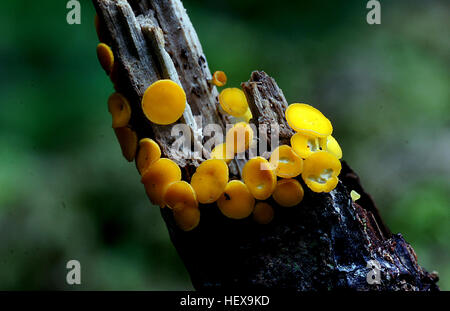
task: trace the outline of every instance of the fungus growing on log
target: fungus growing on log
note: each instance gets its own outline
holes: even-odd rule
[[[170,183],[167,187],[164,192],[163,200],[166,206],[172,209],[176,206],[179,208],[198,208],[198,203],[196,194],[194,190],[190,184],[185,181],[177,181]]]
[[[327,151],[331,153],[337,157],[339,159],[343,158],[342,157],[342,150],[339,144],[336,139],[332,136],[330,135],[325,138],[321,138],[320,141],[320,145],[322,149]]]
[[[308,158],[311,154],[315,152],[320,150],[319,138],[315,137],[307,136],[301,133],[297,133],[292,136],[290,140],[292,149],[301,157],[304,159]]]
[[[272,194],[275,188],[277,179],[275,173],[274,173],[270,164],[267,160],[261,157],[256,157],[249,160],[244,166],[242,172],[242,177],[245,183],[255,199],[262,200],[269,198]]]
[[[286,145],[281,145],[274,150],[270,158],[270,163],[275,173],[278,177],[287,178],[292,178],[300,175],[303,170],[303,159],[296,154],[290,146]]]
[[[302,174],[302,177],[307,186],[314,192],[329,192],[333,190],[337,185],[338,181],[338,176],[341,170],[341,164],[335,155],[326,151],[321,151],[314,153],[310,156],[304,161],[304,170]]]
[[[137,156],[136,162],[138,170],[141,175],[144,175],[146,170],[155,162],[160,159],[161,155],[161,150],[158,144],[153,140],[149,138],[144,138],[139,141],[139,150]]]
[[[218,145],[212,150],[210,155],[211,159],[218,159],[223,160],[228,164],[231,162],[234,157],[234,152],[233,154],[232,148],[227,148],[227,143],[223,143]]]
[[[280,179],[277,184],[273,193],[273,199],[280,205],[284,207],[292,207],[298,205],[303,199],[304,193],[303,188],[299,182],[295,179]]]
[[[131,129],[128,127],[122,127],[118,128],[113,128],[121,148],[123,156],[124,156],[127,161],[132,162],[135,157],[136,152],[137,148],[138,140],[136,132]]]
[[[97,46],[97,56],[100,63],[100,64],[107,74],[108,75],[110,75],[113,69],[114,63],[114,55],[110,47],[104,43],[99,43]]]
[[[253,213],[253,217],[254,221],[260,224],[269,224],[273,219],[274,215],[274,211],[272,207],[269,203],[265,202],[257,202],[255,206]]]
[[[252,195],[245,184],[241,181],[237,180],[232,180],[226,186],[223,193],[217,202],[218,207],[223,214],[228,217],[234,219],[242,219],[248,217],[252,212],[254,208],[255,201]]]
[[[203,161],[192,176],[191,180],[191,184],[195,191],[197,195],[198,201],[203,204],[213,203],[220,197],[224,190],[228,182],[229,176],[229,172],[227,164],[222,160],[214,159]]]
[[[222,71],[215,71],[212,77],[211,83],[212,82],[215,86],[219,87],[222,87],[226,85],[227,81],[227,75]]]
[[[200,212],[198,208],[194,207],[186,207],[181,204],[177,204],[173,209],[173,214],[174,220],[177,225],[181,230],[186,231],[190,231],[197,227],[200,221]]]
[[[247,100],[244,93],[241,89],[235,88],[227,88],[222,90],[219,96],[219,102],[223,110],[229,114],[235,117],[239,117],[245,115],[248,109],[248,105]]]
[[[305,135],[316,137],[325,137],[331,135],[333,128],[330,121],[318,110],[310,105],[304,104],[295,103],[288,106],[285,113],[286,119],[290,127],[296,131],[301,133]]]
[[[171,80],[165,79],[154,82],[148,87],[143,96],[142,101],[142,109],[146,117],[152,122],[159,125],[167,125],[176,122],[182,115],[185,109],[186,103],[186,95],[183,89],[175,82]]]
[[[131,109],[128,101],[122,94],[118,93],[113,93],[108,100],[108,110],[111,114],[112,118],[112,127],[115,128],[124,127],[128,125],[131,115]]]

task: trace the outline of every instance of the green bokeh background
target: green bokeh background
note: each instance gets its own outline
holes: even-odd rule
[[[188,276],[171,243],[157,208],[150,206],[134,166],[124,160],[111,127],[106,101],[113,88],[98,64],[95,52],[97,39],[93,24],[94,10],[89,0],[81,1],[82,25],[66,24],[66,1],[3,1],[0,10],[0,290],[36,289],[151,290],[173,290],[192,289]],[[382,1],[382,24],[375,26],[366,24],[366,1],[297,1],[241,0],[199,1],[185,0],[184,4],[199,35],[211,69],[227,71],[230,87],[248,79],[252,70],[264,70],[275,78],[290,102],[305,102],[316,106],[330,118],[344,151],[344,157],[360,175],[367,190],[372,193],[388,226],[395,232],[401,232],[416,250],[420,263],[430,271],[438,270],[442,289],[450,290],[450,90],[450,9],[448,1]],[[66,261],[78,259],[82,266],[82,286],[66,286]]]

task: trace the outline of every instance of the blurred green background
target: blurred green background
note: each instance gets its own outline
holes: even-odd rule
[[[98,64],[95,51],[97,39],[93,24],[94,10],[89,0],[81,1],[82,25],[66,24],[66,1],[2,1],[0,12],[0,290],[30,289],[171,290],[192,289],[188,276],[170,241],[158,209],[150,206],[134,166],[124,160],[111,127],[106,101],[114,89]],[[401,232],[416,250],[420,262],[426,269],[439,271],[441,289],[450,290],[450,91],[450,9],[448,1],[382,1],[382,24],[375,26],[366,24],[366,1],[298,1],[240,0],[200,1],[184,0],[185,5],[197,30],[211,69],[226,71],[232,87],[248,79],[252,70],[264,70],[275,78],[290,102],[306,102],[321,109],[334,122],[335,136],[343,147],[344,157],[360,175],[366,188],[374,197],[388,226],[395,232]],[[80,260],[82,268],[82,285],[75,287],[66,286],[66,262],[71,259]]]

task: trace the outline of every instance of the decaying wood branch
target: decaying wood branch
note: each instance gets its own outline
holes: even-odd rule
[[[363,189],[356,175],[344,161],[338,187],[330,193],[319,194],[311,192],[305,185],[305,198],[298,207],[284,208],[271,201],[276,213],[274,220],[267,226],[258,225],[249,219],[233,220],[224,217],[215,206],[201,206],[201,223],[194,231],[185,233],[176,227],[170,209],[161,210],[172,241],[190,274],[195,289],[252,288],[286,288],[298,290],[313,290],[343,288],[363,290],[437,290],[437,276],[427,272],[418,265],[414,251],[400,234],[392,234],[382,221],[372,199]],[[169,78],[181,84],[186,92],[188,104],[180,123],[187,123],[193,134],[193,144],[201,146],[205,139],[202,135],[202,127],[208,124],[220,124],[224,130],[230,119],[219,110],[217,90],[208,83],[211,76],[200,42],[180,0],[92,0],[104,28],[106,40],[113,50],[118,64],[115,88],[129,99],[132,107],[131,127],[137,132],[139,138],[150,137],[156,140],[161,147],[163,156],[171,158],[184,170],[184,178],[188,180],[200,162],[170,148],[175,138],[171,133],[172,126],[160,126],[152,124],[144,117],[140,107],[141,98],[146,88],[153,82],[163,78]],[[280,143],[287,143],[292,134],[283,117],[287,103],[281,90],[273,79],[263,72],[254,72],[249,81],[242,84],[254,116],[253,123],[269,125],[274,122],[280,125]],[[381,271],[380,284],[370,284],[366,278],[371,270],[366,264],[374,259],[379,265]],[[230,178],[240,178],[241,163],[235,162],[230,165]],[[357,190],[362,196],[356,205],[349,196],[350,190]]]

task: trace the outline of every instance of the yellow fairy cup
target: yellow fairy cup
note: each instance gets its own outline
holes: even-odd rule
[[[274,216],[274,211],[271,205],[265,202],[258,202],[255,206],[253,213],[253,217],[254,221],[260,224],[267,224],[271,222]]]
[[[286,207],[290,207],[298,205],[303,199],[304,193],[303,187],[301,185],[297,180],[293,179],[282,179],[278,181],[275,189],[272,196],[277,203],[282,206]]]
[[[99,43],[97,46],[97,56],[100,63],[102,67],[109,76],[114,66],[114,55],[110,47],[104,43]]]
[[[181,230],[186,231],[190,231],[197,227],[200,221],[200,212],[198,208],[194,207],[186,207],[181,204],[177,204],[173,209],[173,213],[174,219],[177,225]]]
[[[196,194],[194,190],[190,184],[184,181],[176,181],[169,184],[166,189],[163,198],[165,205],[172,209],[176,206],[180,208],[198,208],[198,203]]]
[[[245,95],[243,91],[237,88],[227,88],[223,89],[219,95],[219,102],[223,110],[229,114],[235,117],[240,117],[246,114],[248,107],[248,103]]]
[[[153,140],[149,138],[142,138],[139,143],[139,149],[137,157],[137,168],[142,176],[148,168],[155,162],[160,159],[161,155],[161,151],[159,145]]]
[[[128,101],[122,94],[118,93],[113,93],[108,100],[108,110],[112,117],[112,128],[124,127],[128,125],[131,115],[131,110],[130,105]]]
[[[303,159],[298,156],[292,149],[289,145],[281,145],[274,150],[270,158],[270,163],[275,172],[276,175],[283,178],[292,178],[300,175],[303,170]]]
[[[217,159],[210,159],[201,163],[192,176],[191,180],[191,184],[197,195],[198,203],[207,204],[217,201],[223,192],[228,182],[229,176],[229,172],[228,167],[225,161]]]
[[[242,219],[248,217],[252,212],[254,207],[255,201],[252,195],[245,184],[238,180],[232,180],[226,186],[223,193],[217,202],[217,204],[222,213],[226,216],[233,219]]]
[[[261,157],[256,157],[249,160],[244,166],[242,172],[242,176],[245,183],[255,199],[262,200],[269,198],[272,194],[275,188],[277,179],[275,174],[272,169],[270,163],[265,159]]]
[[[234,157],[234,155],[231,149],[232,148],[226,148],[226,143],[224,143],[217,145],[211,152],[211,156],[210,154],[211,159],[217,159],[224,160],[228,165]]]
[[[232,152],[234,154],[240,153],[246,151],[250,146],[253,140],[254,134],[253,130],[249,124],[245,122],[241,122],[234,124],[232,128],[227,132],[226,136],[226,140],[227,148],[228,152]]]
[[[172,183],[181,180],[181,171],[177,164],[171,160],[166,158],[161,158],[148,167],[142,176],[141,181],[144,185],[148,196],[152,203],[161,206],[159,207],[164,207],[164,196],[167,186]]]
[[[226,72],[220,71],[215,71],[212,77],[211,83],[212,83],[218,87],[224,87],[227,82],[227,77],[225,73]]]
[[[320,141],[320,145],[322,149],[327,151],[331,153],[337,157],[339,159],[343,158],[342,157],[342,150],[339,144],[336,139],[332,136],[330,135],[325,138],[321,138]]]
[[[315,137],[307,136],[301,133],[295,133],[291,138],[291,146],[292,148],[295,152],[297,154],[304,159],[308,158],[311,154],[315,152],[320,151],[320,147],[319,138]]]
[[[287,122],[291,128],[298,132],[308,136],[319,137],[325,137],[331,135],[333,128],[330,121],[318,110],[312,106],[305,104],[295,103],[288,106],[285,113]]]
[[[353,202],[355,202],[362,197],[361,196],[358,192],[354,191],[356,190],[351,190],[351,191],[350,195]]]
[[[135,158],[137,147],[138,141],[137,134],[132,130],[128,127],[121,127],[119,128],[115,128],[114,131],[119,142],[122,152],[123,156],[130,162]]]
[[[337,186],[338,182],[338,176],[341,170],[341,164],[337,157],[331,153],[326,151],[319,151],[314,153],[305,160],[304,161],[304,169],[302,175],[303,180],[310,189],[315,192],[330,192]]]
[[[153,123],[161,125],[167,125],[176,122],[182,115],[185,109],[186,103],[186,95],[182,87],[173,81],[172,80],[164,79],[155,82],[147,88],[143,96],[141,104],[142,105],[142,109],[146,117]]]

